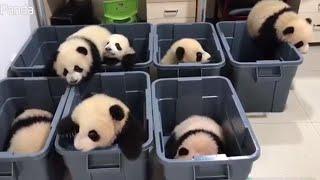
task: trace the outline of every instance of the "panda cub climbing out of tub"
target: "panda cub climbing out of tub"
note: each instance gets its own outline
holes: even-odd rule
[[[259,46],[263,48],[264,51],[270,52],[268,56],[272,57],[279,46],[283,42],[287,42],[293,45],[303,53],[307,52],[309,48],[309,42],[311,42],[313,37],[312,20],[309,18],[304,18],[300,17],[297,13],[293,11],[289,5],[281,1],[277,0],[264,0],[259,2],[254,6],[249,14],[247,22],[247,26],[248,30],[250,36],[255,39]]]
[[[167,158],[172,159],[190,160],[195,158],[197,156],[211,155],[220,154],[224,152],[224,139],[222,129],[214,120],[208,117],[196,115],[193,115],[188,118],[176,126],[171,134],[171,135],[165,146],[166,156]]]
[[[14,119],[10,130],[7,139],[6,147],[4,149],[10,152],[17,153],[35,153],[40,151],[44,146],[46,142],[50,132],[51,128],[51,124],[53,116],[50,112],[44,110],[38,109],[26,109]]]
[[[66,136],[67,137],[71,134],[76,134],[74,138],[74,147],[78,150],[85,152],[98,148],[102,148],[111,146],[117,143],[124,155],[129,159],[136,159],[140,155],[145,138],[143,128],[133,118],[133,116],[129,109],[122,101],[104,94],[96,94],[88,97],[75,107],[71,115],[60,121],[58,128],[58,132],[62,137]]]
[[[203,63],[207,63],[211,57],[209,53],[205,51],[201,45],[197,40],[189,38],[184,38],[179,40],[172,44],[168,51],[166,53],[161,61],[161,64],[168,65],[172,64],[185,63],[194,63],[198,62]]]
[[[92,74],[99,71],[102,60],[103,62],[104,47],[108,40],[111,34],[107,29],[100,26],[95,25],[91,25],[83,28],[71,35],[60,45],[54,58],[52,64],[54,70],[56,74],[65,79],[71,85],[76,85],[90,78]]]
[[[132,69],[135,63],[136,59],[136,53],[132,46],[131,47],[130,42],[128,38],[121,34],[112,34],[109,39],[105,47],[104,62],[106,64],[110,66],[113,66],[119,63],[121,63],[122,66],[124,70],[128,70]]]

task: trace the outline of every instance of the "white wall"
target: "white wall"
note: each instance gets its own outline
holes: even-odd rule
[[[35,14],[31,15],[0,15],[0,79],[4,78],[9,67],[11,62],[16,55],[19,50],[29,36],[34,30],[37,26],[37,20]],[[33,6],[32,0],[0,0],[0,5],[17,6]]]

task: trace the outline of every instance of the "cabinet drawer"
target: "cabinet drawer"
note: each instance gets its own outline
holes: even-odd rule
[[[195,17],[196,15],[196,2],[194,1],[190,2],[178,2],[158,3],[148,3],[147,6],[147,19],[167,18],[188,18]]]
[[[168,23],[190,23],[195,22],[195,18],[160,18],[156,19],[148,19],[148,22],[153,24]]]
[[[301,0],[299,8],[299,13],[314,12],[320,12],[320,0]]]
[[[305,18],[310,18],[312,19],[312,23],[314,32],[314,38],[313,42],[320,42],[320,12],[318,13],[304,13],[298,14],[301,16]]]

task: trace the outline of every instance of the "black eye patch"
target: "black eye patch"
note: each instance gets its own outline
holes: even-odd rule
[[[116,121],[121,121],[124,117],[125,115],[123,109],[118,105],[114,105],[110,107],[109,111],[113,119],[118,120]]]
[[[66,69],[64,69],[63,74],[65,76],[67,76],[68,72],[68,70]]]
[[[199,62],[202,60],[202,53],[201,52],[197,52],[196,57],[197,55],[196,61]]]
[[[77,65],[75,66],[74,67],[74,71],[79,72],[79,73],[83,72],[83,68],[82,68]]]
[[[118,50],[121,51],[122,49],[119,43],[116,43],[115,45]]]
[[[189,154],[189,150],[184,147],[183,147],[179,149],[178,154],[180,156],[185,156]]]
[[[91,140],[95,142],[99,141],[100,137],[98,133],[94,130],[91,130],[88,134],[88,136]]]
[[[300,41],[294,45],[296,48],[299,48],[303,46],[305,44],[301,41]]]
[[[87,49],[84,47],[81,46],[76,49],[78,53],[79,52],[81,54],[85,55],[85,57],[88,53]]]

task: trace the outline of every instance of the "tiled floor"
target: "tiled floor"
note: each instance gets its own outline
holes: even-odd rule
[[[249,114],[249,120],[250,120],[261,147],[261,157],[255,162],[249,178],[255,180],[320,180],[320,46],[313,46],[305,57],[304,63],[299,68],[293,84],[293,88],[290,92],[286,109],[284,113],[270,113],[260,116]]]

